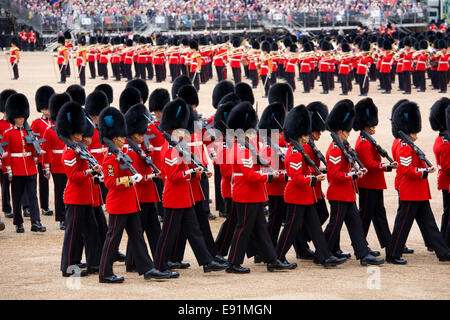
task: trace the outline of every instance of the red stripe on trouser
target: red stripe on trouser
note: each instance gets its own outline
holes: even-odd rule
[[[180,238],[181,232],[181,225],[180,225],[177,235],[177,236],[174,248],[173,249],[173,254],[172,259],[171,261],[175,262],[176,256],[178,245],[178,243]]]
[[[407,212],[406,213],[403,221],[398,235],[394,246],[393,251],[391,254],[394,254],[395,253],[398,242],[399,239],[402,232],[402,230],[404,226],[405,222],[406,224],[406,219],[409,213],[410,207],[411,204],[408,204]]]
[[[115,219],[113,229],[108,245],[104,260],[104,264],[102,270],[102,277],[104,274],[105,269],[107,261],[107,260],[109,249],[112,239],[113,239],[116,226],[117,219],[117,215],[114,215]]]
[[[227,226],[227,227],[224,238],[225,239],[227,238],[228,232],[230,228],[232,216],[233,214],[233,201],[231,204],[231,211],[229,212],[230,216],[229,214],[229,220],[230,220]],[[220,251],[223,252],[223,248],[225,244],[225,241],[223,241],[221,247]]]
[[[74,214],[72,228],[71,232],[71,236],[69,245],[68,260],[68,266],[72,265],[70,263],[70,258],[71,254],[70,256],[72,242],[74,230],[75,228],[76,212],[76,205],[74,208]]]
[[[174,208],[171,213],[171,218],[170,216],[169,224],[167,230],[167,232],[164,238],[163,245],[162,243],[161,251],[159,259],[158,269],[160,269],[161,265],[162,257],[164,250],[164,248],[167,238],[170,228],[173,216],[174,210]]]
[[[287,240],[291,231],[292,225],[295,217],[296,209],[297,206],[294,207],[294,211],[292,217],[292,218],[288,231],[287,235],[286,235],[284,243],[282,248],[280,252],[279,259],[281,259]]]
[[[271,224],[269,230],[270,235],[272,235],[273,228],[275,221],[275,212],[277,212],[277,210],[276,210],[278,207],[278,203],[277,199],[274,199],[275,201],[276,206],[274,206],[274,210],[272,214],[272,219]]]
[[[338,201],[338,209],[337,211],[335,223],[332,230],[330,234],[330,236],[328,240],[328,245],[329,245],[333,234],[338,222],[339,213],[340,209],[340,204]]]
[[[242,227],[238,235],[238,236],[235,247],[234,249],[235,249],[233,256],[232,263],[233,264],[235,259],[235,255],[237,250],[238,243],[242,232],[245,226],[246,216],[247,208],[247,204],[245,204],[244,219]]]

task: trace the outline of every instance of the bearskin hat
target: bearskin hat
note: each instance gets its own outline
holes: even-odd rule
[[[74,101],[70,101],[63,104],[58,114],[56,121],[56,130],[57,134],[67,138],[71,135],[78,133],[84,134],[86,132],[87,124],[86,116],[80,104]]]
[[[275,42],[274,41],[271,45],[271,51],[278,51],[279,48],[277,43]]]
[[[139,103],[131,107],[125,114],[125,118],[127,126],[127,132],[128,136],[136,133],[139,134],[145,134],[147,130],[148,124],[148,119],[149,112],[145,105]],[[146,115],[147,117],[143,116]]]
[[[333,46],[327,41],[323,41],[320,46],[321,50],[324,51],[329,51],[333,49]]]
[[[307,42],[303,44],[304,53],[305,52],[309,52],[313,51],[313,47],[311,43],[309,42]]]
[[[265,108],[262,114],[258,124],[258,128],[267,130],[269,136],[271,130],[279,130],[279,131],[283,130],[283,124],[285,119],[286,113],[285,107],[281,103],[275,102],[277,103],[270,104]]]
[[[128,109],[135,105],[136,104],[141,103],[141,99],[140,92],[137,88],[132,87],[128,87],[123,90],[120,96],[119,101],[119,106],[120,110],[124,115],[128,110]]]
[[[11,89],[4,89],[0,94],[0,112],[5,112],[5,107],[6,101],[9,97],[10,96],[17,93],[15,90]]]
[[[355,116],[353,128],[358,131],[363,129],[366,127],[370,127],[378,125],[378,109],[371,98],[366,98],[359,101],[355,106]]]
[[[265,40],[265,42],[264,40],[261,44],[261,49],[264,53],[265,52],[269,53],[270,51],[270,49],[271,47],[269,42]]]
[[[342,45],[342,52],[350,52],[351,50],[350,46],[347,42],[343,42]]]
[[[89,43],[90,45],[94,45],[97,44],[97,38],[94,36],[89,38]]]
[[[61,44],[64,45],[65,44],[65,40],[64,36],[58,36],[57,42],[59,43],[57,44]]]
[[[370,51],[370,43],[368,41],[364,40],[363,40],[360,45],[360,47],[361,51],[368,52]]]
[[[178,129],[183,129],[187,128],[188,123],[190,115],[190,111],[184,100],[180,98],[176,98],[176,99],[166,104],[162,111],[162,115],[161,119],[160,126],[162,130],[167,131]]]
[[[91,137],[94,135],[96,126],[89,114],[87,113],[86,109],[83,109],[85,117],[86,117],[86,129],[83,133],[83,137]]]
[[[234,104],[232,105],[236,105],[242,101],[234,92],[230,92],[222,98],[219,102],[218,107],[219,107],[224,104],[230,102]]]
[[[174,81],[172,85],[171,91],[172,99],[176,99],[178,96],[177,94],[181,87],[182,87],[185,85],[190,85],[192,84],[190,78],[184,75],[179,75]]]
[[[132,47],[133,45],[133,41],[131,39],[127,39],[126,42],[126,46],[128,47]]]
[[[144,104],[145,104],[148,98],[149,93],[149,89],[147,83],[142,79],[134,79],[128,82],[127,83],[126,88],[133,87],[139,90],[143,105]]]
[[[49,105],[50,115],[50,119],[55,122],[58,114],[63,105],[67,102],[73,101],[68,93],[62,93],[60,94],[54,94],[50,97],[48,107]]]
[[[150,94],[149,101],[149,109],[151,112],[158,111],[162,111],[165,105],[170,101],[170,97],[169,93],[166,89],[162,88],[157,88]]]
[[[196,40],[192,39],[189,42],[189,47],[193,50],[198,50],[199,48],[198,42]]]
[[[70,32],[69,31],[65,31],[67,32],[64,32],[64,37],[66,40],[70,40],[72,37]]]
[[[291,86],[287,83],[280,83],[282,82],[274,84],[269,90],[268,95],[268,100],[269,104],[271,104],[275,102],[278,102],[284,105],[284,107],[288,109],[288,111],[292,109],[293,108],[294,100],[293,91]]]
[[[108,102],[110,105],[113,101],[113,88],[108,84],[101,84],[97,86],[96,86],[94,90],[95,91],[101,91],[105,93],[108,99]]]
[[[70,85],[66,90],[66,93],[68,93],[73,101],[77,102],[78,103],[82,106],[85,105],[86,95],[84,88],[79,85],[75,84],[74,85]]]
[[[424,40],[420,40],[419,44],[419,48],[417,49],[422,50],[426,50],[428,48],[428,44],[426,40],[422,39]]]
[[[310,113],[304,105],[299,105],[292,109],[286,116],[283,129],[284,134],[286,139],[292,138],[290,139],[296,140],[302,136],[308,136],[312,131],[312,123]]]
[[[197,92],[195,88],[191,85],[186,85],[182,87],[181,87],[179,91],[178,92],[178,97],[183,99],[188,105],[195,106],[193,105],[198,106],[199,104],[199,100]]]
[[[256,112],[251,104],[247,101],[243,101],[236,105],[231,111],[228,117],[227,126],[231,129],[236,130],[241,129],[244,131],[251,129],[256,129],[257,124],[258,122],[258,118]]]
[[[108,107],[103,109],[99,116],[99,123],[98,127],[101,143],[104,144],[106,143],[102,140],[105,138],[111,139],[117,137],[127,137],[127,127],[124,115],[117,109],[112,107]]]
[[[408,101],[399,105],[394,112],[392,120],[393,124],[393,130],[396,129],[395,137],[398,137],[398,131],[402,131],[406,134],[417,133],[421,131],[421,116],[419,108],[417,104],[413,102]]]
[[[188,38],[185,37],[181,39],[181,43],[183,46],[187,46],[189,45],[189,41]]]
[[[327,125],[329,131],[336,131],[338,130],[351,131],[353,124],[355,113],[354,105],[352,101],[348,99],[344,99],[336,103],[336,104],[333,108],[328,116],[326,121]]]
[[[234,39],[233,37],[232,44],[234,48],[239,48],[240,46],[240,39],[236,37]]]
[[[55,93],[54,89],[49,86],[46,85],[42,86],[37,90],[35,94],[35,98],[36,108],[38,112],[40,112],[44,109],[48,109],[49,107],[49,100],[51,96]]]
[[[109,44],[109,38],[104,36],[102,39],[102,44],[106,45]]]
[[[328,107],[324,104],[322,102],[316,101],[317,102],[312,102],[306,106],[307,109],[311,115],[312,128],[312,132],[319,131],[323,131],[327,128],[325,124],[328,116]]]
[[[236,84],[234,90],[235,90],[235,94],[239,97],[241,101],[246,101],[253,105],[255,101],[254,97],[253,90],[249,84],[244,82],[241,82]]]
[[[219,102],[223,97],[229,93],[234,92],[234,84],[230,81],[226,80],[222,80],[214,87],[212,95],[212,104],[215,109],[217,109],[219,104]]]
[[[232,109],[234,108],[235,104],[232,102],[227,102],[219,106],[214,116],[214,128],[218,130],[224,135],[226,134],[228,117]]]
[[[448,129],[450,126],[450,106],[448,106],[446,110],[446,123]]]
[[[189,110],[189,114],[188,121],[187,125],[185,129],[191,134],[193,134],[195,131],[195,121],[197,121],[199,117],[197,112],[192,108],[192,105],[187,104],[187,106]]]
[[[392,42],[390,40],[386,39],[383,42],[382,46],[384,50],[392,50]]]
[[[447,108],[450,104],[450,99],[446,97],[443,97],[435,102],[432,106],[430,110],[430,114],[429,118],[430,124],[432,129],[436,131],[443,131],[447,130],[446,118],[445,113]]]
[[[29,104],[28,100],[25,95],[19,93],[15,93],[10,95],[7,99],[5,103],[5,108],[7,119],[11,124],[14,124],[14,118],[24,117],[26,121],[29,116]]]
[[[252,49],[258,50],[259,48],[259,44],[254,38],[251,42]]]
[[[410,100],[405,99],[401,99],[394,105],[391,111],[391,115],[390,119],[391,123],[391,127],[392,133],[395,138],[398,138],[397,130],[393,121],[392,120],[395,112],[398,107],[402,104],[409,101]]]
[[[90,116],[98,116],[104,108],[108,107],[109,103],[107,95],[102,91],[93,91],[92,93],[88,95],[86,101],[85,108],[87,112]]]
[[[77,40],[78,44],[84,46],[86,45],[86,39],[84,35],[83,36],[79,36]]]

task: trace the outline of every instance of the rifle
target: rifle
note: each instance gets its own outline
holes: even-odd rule
[[[314,162],[306,153],[303,147],[296,141],[291,138],[289,138],[289,141],[296,150],[300,152],[308,165],[309,166],[313,168],[317,175],[321,175],[322,173],[320,169],[316,166]]]
[[[346,159],[351,165],[356,172],[360,171],[359,170],[357,166],[355,165],[355,161],[352,156],[346,149],[344,145],[337,134],[335,132],[331,131],[331,136],[334,143],[341,151]]]
[[[92,169],[99,164],[94,156],[88,152],[87,148],[81,143],[76,143],[69,139],[58,134],[58,138],[66,144],[68,148],[73,150],[81,159],[87,161],[90,168],[90,169],[94,170]],[[98,174],[99,178],[103,176],[103,172],[99,172]]]
[[[189,147],[182,141],[174,141],[171,136],[170,134],[163,130],[157,125],[154,123],[155,121],[150,113],[146,115],[144,113],[144,115],[150,123],[154,124],[157,129],[161,132],[163,136],[169,144],[171,146],[177,150],[183,158],[191,160],[193,164],[197,166],[202,167],[205,172],[208,172],[208,168],[204,165],[203,164],[197,156],[191,152],[190,151]]]
[[[204,117],[203,119],[199,113],[198,117],[198,121],[200,121],[202,126],[202,130],[206,130],[209,133],[211,141],[214,142],[216,139],[216,135],[213,129],[212,128],[213,123],[209,124],[208,126],[207,121]]]
[[[40,144],[41,144],[47,140],[43,139],[37,140],[35,134],[31,129],[27,121],[25,121],[23,126],[28,135],[26,136],[25,137],[25,142],[28,144],[33,145],[34,148],[38,156],[39,155],[43,152],[42,151]]]
[[[156,137],[154,134],[149,135],[145,134],[144,137],[144,145],[147,151],[148,150],[149,150],[151,146],[150,139],[152,139]]]
[[[365,138],[368,141],[375,147],[377,151],[380,155],[381,156],[387,159],[391,164],[394,162],[392,158],[388,155],[387,151],[380,146],[376,141],[367,131],[363,130],[360,131],[361,136]]]
[[[0,158],[2,157],[5,152],[4,148],[3,147],[8,145],[8,142],[4,141],[6,142],[0,142]],[[2,140],[2,136],[0,133],[0,140]]]
[[[348,151],[352,156],[354,160],[358,165],[360,169],[365,169],[365,168],[364,164],[360,161],[359,157],[356,151],[352,148],[347,140],[344,140],[343,143],[346,148]]]
[[[260,136],[268,142],[271,147],[279,157],[282,162],[284,163],[285,161],[285,155],[280,149],[278,144],[274,142],[273,141],[270,136],[266,135],[268,136]]]
[[[432,167],[432,165],[430,161],[428,160],[423,152],[420,148],[416,146],[409,136],[405,134],[402,130],[399,130],[398,133],[401,139],[410,146],[419,158],[421,160],[425,162],[427,166],[428,167]]]
[[[327,165],[326,160],[324,156],[321,152],[317,147],[314,142],[314,141],[310,136],[309,138],[308,145],[311,147],[316,156],[325,166],[326,167]],[[326,171],[322,173],[326,173]]]
[[[115,155],[116,157],[116,161],[120,162],[120,168],[126,170],[124,169],[128,169],[132,175],[134,175],[138,174],[137,170],[132,166],[132,162],[131,158],[127,155],[122,153],[117,147],[114,143],[113,141],[108,138],[103,137],[103,140],[109,149],[109,151]]]
[[[143,159],[146,164],[146,165],[151,166],[155,173],[159,175],[160,171],[153,162],[151,158],[144,152],[134,140],[128,137],[126,139],[130,147]]]

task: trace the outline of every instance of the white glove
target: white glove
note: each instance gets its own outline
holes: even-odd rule
[[[137,183],[141,181],[142,179],[143,178],[141,174],[138,173],[134,175],[131,178],[131,179],[133,183]]]

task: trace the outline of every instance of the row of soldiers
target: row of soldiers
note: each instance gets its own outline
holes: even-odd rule
[[[268,271],[294,269],[297,265],[286,260],[286,254],[293,244],[298,256],[329,267],[345,263],[351,255],[340,250],[340,230],[345,220],[356,258],[364,265],[385,263],[379,252],[369,248],[366,238],[372,220],[382,248],[386,248],[386,261],[396,264],[406,264],[401,254],[413,252],[405,244],[414,218],[418,221],[426,246],[435,252],[440,261],[450,261],[448,217],[443,217],[443,231],[439,232],[429,204],[430,192],[427,177],[436,170],[414,143],[421,128],[421,118],[418,106],[410,100],[400,100],[392,110],[392,128],[395,140],[392,150],[393,160],[373,139],[378,121],[378,109],[368,97],[354,105],[349,99],[339,101],[328,115],[328,108],[320,102],[294,107],[292,87],[284,83],[275,84],[269,91],[269,104],[258,121],[252,88],[247,84],[222,81],[213,89],[212,102],[217,111],[207,122],[195,113],[200,101],[188,76],[180,76],[173,82],[172,101],[166,89],[156,89],[150,95],[144,80],[131,80],[120,96],[119,109],[111,107],[112,88],[104,85],[82,99],[83,88],[77,86],[68,93],[58,94],[45,85],[36,93],[36,104],[44,115],[32,123],[34,134],[28,125],[29,105],[26,97],[11,90],[0,95],[9,125],[2,137],[4,178],[12,184],[13,216],[17,232],[24,232],[21,209],[26,194],[31,213],[32,231],[46,231],[40,223],[36,191],[39,156],[44,158],[41,166],[45,180],[53,176],[55,188],[55,207],[60,202],[62,211],[55,215],[64,221],[65,234],[61,262],[62,276],[71,276],[80,265],[83,247],[86,251],[86,270],[80,271],[82,276],[98,272],[100,282],[123,282],[113,272],[113,262],[124,258],[128,272],[136,271],[147,279],[177,278],[179,274],[172,269],[190,267],[183,259],[187,239],[205,272],[224,270],[231,273],[249,273],[249,269],[242,266],[245,254],[267,264]],[[431,127],[440,132],[434,149],[439,169],[439,188],[443,190],[445,212],[448,216],[448,129],[450,100],[442,98],[432,106],[430,118]],[[205,198],[200,181],[213,177],[207,166],[205,146],[220,174],[220,193],[225,202],[226,218],[215,240],[202,204]],[[396,188],[399,192],[399,206],[393,232],[390,232],[383,203],[384,173],[397,169]],[[325,129],[330,130],[333,140],[324,157],[314,144]],[[121,256],[118,250],[124,228],[129,236],[126,257]],[[361,132],[354,150],[347,141],[352,128]],[[320,182],[326,179],[330,182],[326,195],[331,205],[329,214]],[[157,218],[157,204],[162,205],[164,214],[162,228]],[[154,262],[150,257],[142,235],[145,230]],[[268,201],[269,221],[265,220],[263,208]],[[102,208],[104,200],[109,217],[107,224]],[[356,204],[356,192],[359,188],[359,214]],[[314,242],[315,253],[308,246],[309,240]],[[324,232],[320,226],[330,217]],[[45,127],[43,136],[37,127]],[[381,162],[381,155],[389,161]]]
[[[254,89],[261,81],[266,97],[270,87],[280,78],[284,79],[296,90],[296,73],[303,84],[305,94],[315,87],[315,81],[319,76],[324,95],[334,89],[336,76],[341,85],[343,96],[352,90],[354,80],[359,87],[361,96],[366,96],[369,89],[369,82],[379,80],[381,89],[390,94],[397,73],[400,90],[409,95],[413,84],[421,93],[426,91],[426,77],[430,78],[433,88],[444,94],[447,89],[449,76],[449,39],[444,33],[429,32],[409,34],[396,32],[380,35],[370,34],[339,36],[332,38],[321,33],[316,37],[303,36],[299,37],[289,35],[277,41],[278,36],[272,35],[244,38],[238,37],[218,36],[214,39],[203,36],[193,39],[161,36],[154,38],[135,35],[131,38],[127,37],[91,37],[87,47],[85,35],[80,36],[74,56],[78,67],[81,85],[85,84],[85,68],[88,64],[91,77],[102,76],[104,80],[108,80],[108,66],[110,62],[115,80],[138,78],[151,81],[156,74],[156,82],[166,81],[166,63],[168,63],[172,83],[179,74],[190,76],[198,92],[201,83],[205,83],[213,77],[213,67],[215,67],[218,81],[226,80],[229,66],[235,84],[242,81],[242,67],[245,77],[250,80]],[[61,82],[65,82],[65,78],[70,67],[70,33],[66,33],[65,37],[60,36],[57,63],[61,73]],[[134,75],[130,68],[134,65]]]

